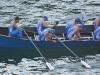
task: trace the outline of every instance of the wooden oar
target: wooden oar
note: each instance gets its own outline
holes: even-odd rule
[[[66,48],[79,59],[84,66],[88,68],[90,68],[92,67],[85,62],[80,59],[69,47],[68,49],[68,45],[67,47],[59,38],[58,41],[60,41],[63,46],[65,46],[65,48]]]
[[[81,8],[82,20],[84,23],[83,19],[84,21],[85,10],[82,10]]]
[[[47,61],[40,51],[37,47],[32,40],[25,31],[24,32],[27,36],[28,38],[34,46],[39,53],[42,57],[46,63],[47,67],[51,70],[54,70],[54,68],[55,67],[51,66],[51,64],[47,62]]]

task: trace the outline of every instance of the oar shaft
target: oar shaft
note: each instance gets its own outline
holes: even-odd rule
[[[59,39],[58,39],[63,45],[64,46],[73,54],[78,58],[85,67],[90,68],[92,67],[85,62],[80,59],[74,52],[70,49]]]
[[[62,42],[61,43],[72,53],[81,61],[81,60],[71,49]]]
[[[45,62],[47,66],[50,70],[54,70],[54,68],[55,67],[51,66],[51,64],[47,62],[47,61],[40,51],[39,50],[35,44],[25,31],[23,32],[26,34],[28,38],[34,46],[39,53],[41,55]]]
[[[42,54],[34,43],[25,31],[24,31],[28,38],[34,46],[39,53],[45,61],[46,62],[47,62],[45,58]]]

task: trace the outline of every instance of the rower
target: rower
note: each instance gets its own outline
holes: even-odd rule
[[[100,17],[99,17],[95,19],[93,23],[94,25],[94,29],[96,30],[100,25]]]
[[[68,30],[67,34],[65,35],[67,36],[69,40],[76,40],[77,38],[82,39],[81,34],[80,36],[80,31],[84,30],[85,29],[86,29],[84,25],[84,23],[82,23],[78,26],[74,26]]]
[[[18,38],[22,38],[22,30],[25,30],[17,26],[17,23],[19,23],[20,19],[19,17],[15,17],[14,21],[10,24],[8,28],[9,34],[11,36],[17,37]]]
[[[43,30],[43,27],[50,28],[56,27],[54,26],[56,25],[52,26],[47,25],[45,21],[48,21],[48,17],[47,16],[44,16],[38,21],[37,26],[37,30],[39,35]]]
[[[72,20],[67,23],[65,29],[65,33],[67,34],[69,28],[70,28],[80,23],[81,23],[81,22],[80,18],[76,18],[75,20]]]
[[[100,25],[94,32],[94,39],[96,40],[100,40]]]
[[[52,40],[53,37],[57,38],[58,37],[54,34],[55,32],[55,30],[50,28],[47,28],[43,30],[39,36],[39,40],[44,41],[49,41],[56,42],[56,40]]]

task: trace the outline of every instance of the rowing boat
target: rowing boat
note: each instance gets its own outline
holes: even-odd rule
[[[20,39],[8,36],[0,35],[0,59],[4,59],[5,57],[10,58],[29,58],[38,57],[40,56],[37,51],[32,44],[28,39]],[[39,49],[43,54],[46,57],[56,58],[62,56],[67,56],[67,55],[71,56],[72,54],[67,50],[66,49],[60,42],[55,43],[51,42],[41,41],[34,41],[33,39],[33,41]],[[98,41],[65,41],[64,43],[72,50],[78,55],[82,56],[87,54],[91,55],[89,54],[96,54],[100,53],[100,42]]]
[[[0,58],[1,62],[3,60],[14,59],[18,60],[24,58],[31,58],[31,59],[35,57],[41,57],[40,55],[30,41],[26,38],[22,38],[20,39],[13,37],[1,34],[0,35]],[[65,44],[74,52],[79,56],[89,55],[100,54],[100,41],[86,40],[83,40],[79,41],[64,41],[63,43]],[[43,55],[47,58],[58,58],[62,56],[73,56],[73,54],[68,51],[60,42],[52,43],[54,42],[41,41],[37,41],[33,39],[33,41],[35,44],[39,49]]]

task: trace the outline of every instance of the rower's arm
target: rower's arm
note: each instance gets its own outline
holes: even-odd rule
[[[44,34],[46,38],[47,41],[52,41],[52,39],[50,38],[48,38],[49,32],[45,32]]]
[[[51,26],[47,25],[45,21],[42,22],[42,23],[44,27],[49,28],[53,28],[55,26]]]
[[[96,22],[96,29],[97,29],[100,22],[100,20],[99,18]]]
[[[78,30],[78,28],[75,28],[73,32],[71,33],[70,37],[72,37],[72,35],[76,34]]]
[[[17,30],[19,27],[18,26],[14,24],[14,23],[13,21],[12,26],[14,26]]]
[[[53,33],[53,37],[57,39],[58,37],[54,34]]]
[[[77,38],[82,39],[82,38],[79,31],[78,31],[76,35],[77,35]]]
[[[17,26],[18,25],[12,24],[16,29],[21,28]],[[21,29],[24,31],[25,31],[22,27]]]
[[[12,25],[18,29],[19,27],[16,25]]]
[[[56,42],[58,42],[56,40],[52,40],[52,36],[51,38],[47,37],[49,36],[49,33],[47,32],[43,35],[45,35],[47,41],[51,41],[55,43]]]

